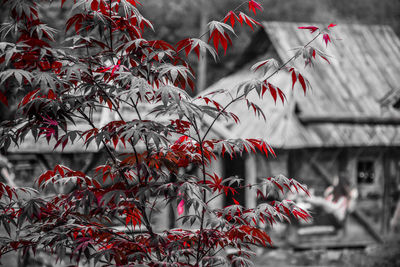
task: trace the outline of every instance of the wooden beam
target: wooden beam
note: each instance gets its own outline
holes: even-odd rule
[[[400,117],[391,118],[393,117],[386,118],[371,116],[341,116],[318,116],[300,115],[298,118],[301,123],[305,125],[314,124],[350,124],[379,125],[400,125]]]
[[[394,180],[396,177],[396,168],[394,160],[393,161],[387,153],[383,158],[384,171],[383,178],[383,187],[382,210],[382,215],[381,220],[382,218],[381,230],[384,236],[388,233],[391,214],[391,193],[392,179]]]
[[[315,241],[317,242],[311,242],[307,243],[307,242],[304,243],[299,245],[295,245],[293,248],[294,251],[303,251],[319,249],[339,250],[348,249],[365,249],[368,245],[373,245],[372,242],[363,242],[345,243],[339,242],[335,243],[327,242],[319,242]]]
[[[359,210],[355,210],[349,215],[352,215],[368,232],[374,239],[380,243],[383,243],[383,239],[382,239],[380,234],[373,228],[366,215],[364,215],[364,213]]]
[[[206,88],[207,74],[207,55],[206,51],[201,50],[200,52],[201,56],[198,61],[197,81],[196,86],[196,92],[197,94],[201,92]],[[203,0],[201,1],[200,1],[202,8],[200,8],[200,28],[199,30],[200,34],[207,32],[208,28],[209,14],[209,4],[207,1]],[[206,42],[207,40],[207,36],[203,36],[201,39]]]
[[[310,160],[310,165],[321,177],[326,183],[329,186],[333,184],[333,182],[331,178],[331,176],[328,171],[315,162],[315,160]]]

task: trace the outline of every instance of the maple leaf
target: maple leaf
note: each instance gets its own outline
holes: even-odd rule
[[[229,11],[227,15],[224,17],[223,22],[225,23],[229,20],[230,23],[233,28],[235,24],[235,21],[240,21],[240,20],[236,14],[232,11]]]
[[[93,0],[91,4],[91,8],[93,11],[97,11],[99,6],[99,4],[97,0]]]
[[[222,23],[217,21],[213,21],[208,24],[208,25],[210,33],[211,33],[209,38],[208,41],[209,43],[212,39],[213,41],[214,47],[218,53],[218,47],[220,42],[224,50],[224,54],[226,54],[228,43],[232,44],[232,42],[228,34],[225,30],[227,30],[233,33],[234,34],[235,33],[232,27],[224,23]]]
[[[256,25],[261,26],[261,24],[252,18],[241,12],[239,14],[239,22],[242,24],[244,22],[249,26],[250,26],[253,31],[253,25]]]
[[[304,92],[305,95],[306,93],[307,87],[310,87],[309,81],[305,78],[293,68],[291,68],[290,67],[289,72],[291,72],[292,82],[292,90],[294,89],[294,85],[298,80]]]
[[[53,128],[44,127],[40,127],[40,128],[42,131],[43,132],[39,133],[39,136],[43,134],[45,135],[47,139],[51,138],[54,135],[56,135],[56,130]]]
[[[298,29],[303,29],[310,30],[311,33],[313,33],[318,30],[319,30],[319,28],[315,26],[300,26],[302,27],[298,27]]]
[[[255,72],[256,71],[260,69],[263,70],[264,75],[268,73],[270,70],[275,71],[277,70],[279,66],[278,61],[272,58],[272,59],[263,60],[256,63],[251,67],[251,70]]]
[[[327,29],[332,28],[338,25],[336,24],[330,24],[327,28]]]
[[[262,7],[258,2],[251,0],[248,3],[249,10],[253,12],[256,16],[256,9],[260,10],[261,12],[263,8]]]
[[[297,80],[297,77],[296,72],[294,68],[291,68],[290,71],[292,73],[291,78],[292,76],[292,91],[294,88],[294,86]]]
[[[325,33],[323,36],[323,43],[324,41],[327,47],[329,41],[330,43],[331,41],[330,37],[328,33]]]
[[[306,93],[306,84],[305,80],[301,74],[299,72],[298,77],[298,79],[303,89],[304,93],[305,95]]]
[[[217,52],[213,49],[213,47],[209,45],[205,42],[200,39],[194,38],[187,38],[180,41],[176,44],[177,48],[175,49],[179,52],[183,50],[184,48],[185,52],[186,56],[187,56],[193,51],[195,52],[199,60],[200,56],[200,52],[204,54],[207,51],[212,55],[215,61],[217,60],[217,56],[218,56]]]

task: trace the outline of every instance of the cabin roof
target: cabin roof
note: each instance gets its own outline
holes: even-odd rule
[[[387,96],[400,89],[400,40],[389,26],[378,25],[341,24],[331,30],[334,44],[327,47],[320,39],[311,44],[318,49],[326,52],[329,56],[330,64],[321,59],[312,67],[305,67],[303,59],[297,60],[293,65],[311,82],[312,88],[305,97],[297,84],[292,92],[291,79],[286,73],[276,75],[271,81],[285,92],[288,101],[284,104],[274,102],[271,97],[266,95],[260,100],[256,94],[249,95],[249,99],[259,105],[266,114],[267,121],[258,120],[240,104],[232,105],[230,110],[237,114],[241,120],[241,124],[221,123],[231,132],[227,138],[263,138],[274,147],[283,148],[363,146],[387,146],[400,145],[400,113],[390,105],[382,106],[382,102]],[[257,32],[257,42],[252,41],[248,50],[267,51],[258,55],[244,66],[209,87],[202,95],[221,88],[233,90],[238,83],[254,78],[260,78],[260,74],[254,73],[250,70],[250,66],[259,60],[266,60],[270,54],[277,55],[280,62],[285,62],[295,54],[293,48],[301,46],[310,41],[315,34],[297,28],[301,26],[309,26],[309,23],[264,22],[260,31],[266,33],[262,39]],[[224,103],[228,97],[216,96],[216,100]],[[270,49],[263,49],[258,46],[270,46]],[[330,124],[323,119],[331,119]]]

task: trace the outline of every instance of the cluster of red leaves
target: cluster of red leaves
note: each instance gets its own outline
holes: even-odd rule
[[[74,171],[67,167],[62,165],[56,165],[53,170],[49,170],[44,173],[40,176],[39,177],[37,182],[39,187],[43,188],[47,186],[47,184],[51,183],[53,184],[61,178],[62,179],[76,179],[76,182],[75,182],[78,187],[82,188],[83,184],[86,186],[99,188],[102,186],[94,179],[92,179],[82,172],[78,171]]]
[[[0,64],[13,67],[0,73],[1,84],[23,87],[29,89],[18,105],[25,117],[12,140],[17,144],[30,131],[36,139],[44,135],[48,142],[53,137],[56,142],[55,146],[64,148],[78,137],[87,147],[94,141],[108,152],[109,158],[105,163],[95,168],[95,179],[60,164],[38,176],[37,182],[39,189],[47,189],[48,185],[73,184],[73,191],[42,198],[32,198],[21,205],[15,199],[18,195],[17,190],[0,182],[0,199],[6,199],[0,219],[10,237],[0,248],[0,255],[11,249],[22,249],[26,254],[29,250],[46,249],[61,256],[67,252],[78,261],[82,257],[120,266],[134,263],[160,266],[167,262],[199,266],[221,248],[232,247],[239,249],[237,258],[249,256],[242,248],[250,249],[250,244],[263,245],[272,244],[269,235],[257,226],[261,223],[272,225],[278,221],[289,221],[291,217],[308,221],[311,215],[290,202],[271,202],[248,210],[233,198],[234,205],[212,210],[208,205],[206,192],[236,196],[239,188],[256,188],[258,197],[265,199],[265,192],[255,185],[244,185],[237,177],[223,177],[205,172],[212,161],[227,155],[231,158],[251,153],[275,156],[275,151],[262,139],[238,139],[224,140],[206,139],[210,129],[221,116],[239,123],[239,118],[233,113],[226,110],[230,104],[224,106],[209,95],[192,99],[183,91],[188,87],[194,88],[194,72],[180,52],[184,51],[187,58],[193,50],[198,59],[205,50],[216,58],[220,46],[226,54],[235,25],[262,26],[259,22],[242,12],[231,11],[220,21],[210,21],[208,43],[196,38],[187,38],[172,45],[164,40],[144,40],[145,30],[154,26],[137,9],[141,4],[135,0],[86,0],[74,6],[74,12],[66,23],[66,30],[71,32],[72,49],[84,49],[88,56],[63,54],[52,48],[53,32],[40,21],[37,3],[31,1],[23,8],[11,4],[10,14],[22,27],[18,28],[17,46],[7,50],[0,58]],[[161,195],[168,204],[177,202],[178,212],[184,223],[199,223],[201,228],[193,230],[176,229],[157,233],[153,230],[151,216]],[[281,89],[266,80],[245,82],[238,87],[238,99],[245,100],[249,109],[265,117],[260,107],[246,98],[249,92],[256,91],[261,98],[268,90],[275,103],[279,97],[283,103],[286,97]],[[295,180],[279,177],[269,177],[262,183],[281,192],[302,190],[307,193],[307,189]],[[144,103],[157,105],[150,113],[158,115],[173,114],[177,116],[163,124],[154,120],[142,119],[137,106]],[[98,108],[105,108],[117,113],[120,118],[97,128],[93,120],[93,113]],[[288,68],[292,81],[292,89],[298,81],[305,93],[309,82],[294,68]],[[75,118],[86,121],[91,129],[67,130],[67,121],[75,123]],[[120,112],[124,103],[137,112],[137,119],[124,120]],[[257,1],[246,1],[249,11],[255,14],[263,9]],[[203,178],[181,172],[193,166],[203,170]],[[267,70],[275,64],[268,60],[256,64],[254,68]],[[133,148],[133,152],[120,154],[115,152],[120,144]],[[210,127],[202,134],[205,114],[213,119]],[[326,46],[331,40],[328,30],[336,25],[330,24],[322,36]],[[10,224],[22,229],[21,236],[14,237],[10,231]],[[317,55],[326,58],[316,50],[306,50],[314,59]],[[212,212],[217,221],[207,221],[206,212]],[[300,27],[313,33],[320,29],[314,26]],[[8,106],[6,95],[0,92],[0,101]],[[125,227],[123,232],[112,226],[116,223]],[[98,38],[90,33],[97,32],[104,38]],[[202,105],[197,105],[195,100],[201,101]]]
[[[329,24],[326,29],[326,32],[323,33],[323,40],[327,46],[330,41],[331,43],[331,38],[329,34],[329,29],[334,27],[338,25],[334,24]],[[302,29],[308,30],[312,33],[317,32],[315,31],[320,31],[320,28],[315,26],[302,26],[297,28]]]

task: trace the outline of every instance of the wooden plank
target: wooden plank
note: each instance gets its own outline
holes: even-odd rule
[[[333,184],[333,182],[331,178],[331,176],[328,171],[323,168],[320,164],[317,164],[315,160],[311,160],[310,162],[310,166],[319,174],[320,174],[322,179],[326,182],[327,186],[329,186]]]
[[[207,74],[207,52],[201,50],[200,53],[201,53],[201,57],[199,58],[198,65],[198,71],[197,80],[196,87],[197,85],[196,92],[197,94],[201,92],[206,88]],[[209,11],[207,7],[208,6],[208,2],[203,0],[199,2],[202,4],[202,8],[200,8],[200,34],[207,32],[208,28],[207,24],[209,20]],[[204,35],[201,39],[205,42],[207,42],[207,35]]]
[[[383,186],[382,208],[382,217],[381,231],[383,235],[387,234],[389,229],[390,213],[390,202],[391,184],[392,176],[394,179],[395,175],[395,171],[396,173],[394,162],[390,159],[388,155],[386,154],[383,158],[384,172],[383,179],[384,177]]]
[[[375,230],[367,218],[367,217],[363,212],[359,210],[355,210],[349,215],[352,215],[368,232],[374,239],[380,243],[384,242],[383,241],[380,234]]]
[[[395,211],[392,218],[391,217],[390,226],[390,231],[393,233],[395,233],[400,230],[400,199],[398,199],[396,206]]]
[[[355,124],[360,125],[358,124],[375,125],[400,125],[400,118],[396,117],[390,117],[386,118],[370,116],[362,116],[364,117],[356,116],[355,117],[349,116],[338,117],[332,116],[310,116],[300,115],[298,118],[301,123],[305,125],[316,124],[350,124],[354,125]]]
[[[313,242],[311,243],[307,243],[295,246],[293,247],[294,251],[302,251],[318,249],[329,249],[333,250],[354,249],[363,249],[372,244],[371,242],[364,242],[344,243],[331,243],[325,242],[327,243],[321,242]]]

